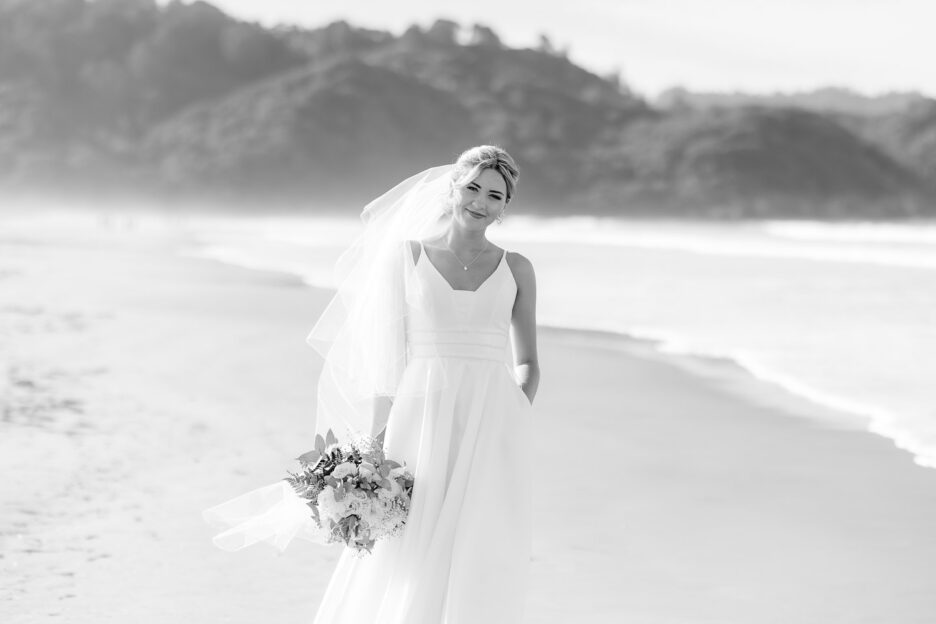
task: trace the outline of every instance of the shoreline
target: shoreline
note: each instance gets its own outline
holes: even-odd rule
[[[898,449],[909,454],[913,462],[921,468],[936,469],[936,450],[916,434],[897,424],[903,421],[902,413],[871,403],[855,400],[846,393],[833,393],[818,389],[796,376],[778,372],[750,356],[724,351],[700,351],[684,345],[685,341],[676,335],[636,328],[608,329],[570,326],[546,322],[538,325],[541,331],[569,332],[571,341],[598,348],[606,348],[610,345],[640,357],[663,358],[675,365],[710,379],[736,387],[743,396],[758,398],[769,397],[774,404],[789,405],[789,411],[797,417],[807,416],[822,425],[861,430],[889,440]],[[214,260],[231,266],[299,277],[307,287],[332,294],[335,290],[321,283],[322,276],[313,277],[299,264],[282,264],[282,258],[272,263],[254,260],[237,254],[222,253],[212,244],[200,239],[201,232],[192,234],[192,243],[186,255]],[[728,380],[734,372],[737,378]]]
[[[816,391],[793,379],[783,379],[772,373],[757,373],[757,367],[748,364],[729,354],[708,354],[682,350],[671,350],[668,339],[643,336],[633,333],[606,330],[546,325],[537,325],[540,331],[550,332],[572,344],[579,344],[586,348],[614,350],[631,356],[663,362],[691,373],[703,380],[732,389],[741,399],[778,407],[789,416],[810,421],[814,426],[836,428],[864,432],[889,441],[895,448],[908,455],[915,465],[926,470],[936,470],[936,461],[925,455],[920,443],[900,430],[892,429],[888,423],[895,417],[885,410],[853,402],[848,399]]]
[[[643,335],[638,331],[597,329],[539,323],[538,330],[542,333],[551,332],[561,339],[587,348],[614,349],[633,356],[668,362],[672,365],[694,373],[702,378],[734,388],[747,400],[768,400],[772,405],[785,406],[792,416],[813,420],[818,426],[829,426],[863,431],[888,440],[898,449],[908,454],[917,467],[936,470],[936,459],[930,457],[923,444],[901,430],[893,429],[889,424],[895,417],[884,409],[855,402],[849,399],[816,390],[793,378],[783,376],[728,353],[704,353],[672,347],[672,338]],[[181,255],[218,262],[228,266],[298,279],[307,287],[331,297],[335,290],[311,281],[297,270],[266,266],[201,252],[206,245],[193,237],[192,246]]]
[[[13,409],[4,426],[0,466],[9,477],[0,489],[2,571],[16,580],[0,591],[3,621],[26,624],[58,615],[78,624],[135,618],[143,624],[184,620],[241,622],[311,618],[340,550],[304,544],[279,556],[258,546],[233,555],[214,548],[199,512],[210,505],[281,478],[309,437],[320,358],[303,341],[332,291],[312,289],[289,273],[250,269],[176,254],[185,241],[173,236],[117,231],[91,242],[81,234],[49,237],[40,232],[11,246],[0,236],[4,250],[0,302],[0,340],[8,357],[4,398]],[[823,420],[801,401],[789,402],[727,366],[704,366],[708,377],[645,345],[631,343],[628,350],[574,330],[544,328],[539,338],[544,379],[534,402],[534,452],[543,474],[534,484],[534,554],[527,620],[531,624],[585,620],[608,624],[630,619],[646,624],[873,621],[927,623],[936,608],[936,501],[932,496],[936,473],[921,469],[888,439]]]

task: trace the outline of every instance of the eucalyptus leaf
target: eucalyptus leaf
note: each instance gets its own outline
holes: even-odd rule
[[[324,439],[320,434],[316,434],[315,443],[315,449],[319,451],[320,453],[324,453],[326,445]]]
[[[314,467],[322,456],[322,453],[319,451],[314,449],[305,453],[304,453],[297,458],[297,460],[304,464],[307,464]]]

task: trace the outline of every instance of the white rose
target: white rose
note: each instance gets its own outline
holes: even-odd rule
[[[329,486],[321,491],[317,498],[317,503],[320,515],[323,520],[330,518],[338,518],[338,504],[334,497],[334,490]],[[324,523],[327,528],[327,520]]]
[[[382,478],[378,472],[369,464],[364,463],[359,468],[359,474],[363,477],[369,481],[374,482],[379,482]]]
[[[355,497],[351,496],[346,496],[343,502],[345,503],[345,515],[355,514],[359,513],[361,506],[361,501]]]
[[[358,470],[357,466],[352,462],[343,462],[336,467],[331,474],[332,477],[336,479],[341,479],[349,475],[357,474]]]

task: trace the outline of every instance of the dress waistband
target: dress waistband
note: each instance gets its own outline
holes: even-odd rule
[[[410,330],[408,334],[408,352],[410,357],[451,357],[481,359],[500,361],[504,360],[508,336],[500,332],[487,332],[475,330]]]

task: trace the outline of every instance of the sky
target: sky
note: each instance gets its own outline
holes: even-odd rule
[[[422,0],[320,2],[316,0],[208,0],[232,16],[266,25],[289,24],[317,27],[342,19],[356,26],[385,30],[398,34],[414,23],[425,27],[441,17],[468,26],[477,22],[494,28],[504,43],[513,47],[535,46],[540,34],[546,34],[558,49],[568,49],[569,59],[598,74],[616,73],[635,91],[652,98],[670,86],[682,86],[694,91],[792,92],[827,86],[847,87],[866,94],[913,90],[936,96],[936,38],[933,27],[936,22],[936,0],[610,0],[542,1],[466,0],[456,3]]]

